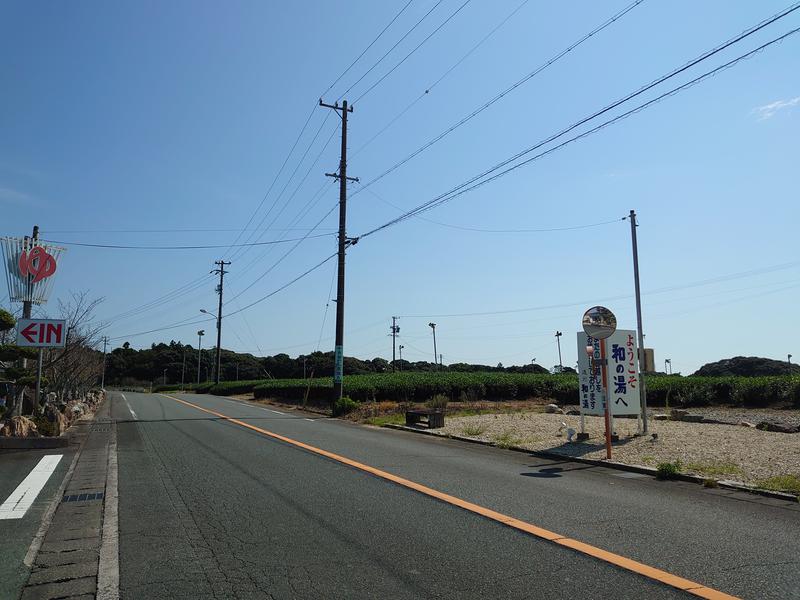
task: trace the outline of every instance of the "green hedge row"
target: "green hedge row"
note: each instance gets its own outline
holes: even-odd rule
[[[344,391],[352,399],[360,402],[378,400],[405,402],[423,402],[437,394],[444,394],[455,401],[463,399],[493,401],[538,398],[551,400],[560,404],[576,404],[578,400],[578,377],[570,374],[557,375],[520,373],[459,373],[403,372],[395,373],[345,376]],[[648,404],[653,406],[692,407],[722,404],[749,407],[769,406],[778,404],[800,407],[800,378],[785,376],[759,377],[701,377],[659,376],[647,378]],[[275,398],[294,401],[302,401],[308,389],[308,400],[313,403],[327,403],[331,397],[332,378],[318,378],[313,380],[293,379],[242,381],[188,385],[184,389],[218,395],[233,395],[253,392],[256,398]],[[177,390],[174,386],[154,386],[154,391]]]

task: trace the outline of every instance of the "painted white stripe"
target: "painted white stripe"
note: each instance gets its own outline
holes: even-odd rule
[[[131,407],[125,395],[121,393],[121,395],[127,406],[127,407],[131,414],[134,420],[138,420],[138,418],[136,414],[132,408]]]
[[[21,519],[33,503],[54,471],[63,455],[45,455],[0,507],[0,520],[7,519]]]
[[[265,409],[268,410],[270,412],[277,414],[281,414],[281,415],[285,414],[285,413],[278,411],[270,409]]]
[[[305,418],[303,419],[311,422],[314,422],[314,419],[308,418]]]

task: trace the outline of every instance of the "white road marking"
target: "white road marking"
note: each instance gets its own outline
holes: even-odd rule
[[[0,507],[0,520],[7,519],[19,519],[23,517],[45,485],[54,471],[63,455],[45,455]]]
[[[127,399],[124,394],[121,394],[122,397],[126,404],[128,409],[132,415],[133,419],[138,420],[138,418],[136,414],[132,408],[131,407]]]
[[[99,557],[97,581],[97,600],[119,600],[119,539],[118,516],[118,465],[116,429],[112,429],[108,452],[108,466],[104,505],[102,538]]]
[[[278,411],[270,409],[265,409],[268,410],[270,412],[277,414],[284,415],[285,413]]]
[[[309,421],[313,422],[316,420],[309,418],[305,418],[303,419]]]

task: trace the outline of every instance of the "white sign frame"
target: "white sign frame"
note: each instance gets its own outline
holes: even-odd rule
[[[66,346],[67,330],[66,320],[50,319],[33,319],[19,319],[17,322],[17,336],[16,345],[22,347],[51,348],[63,348]],[[59,342],[53,342],[49,339],[54,332],[53,328],[60,328],[61,335]],[[31,341],[24,332],[34,325],[38,326],[36,331],[28,333],[37,339]],[[45,327],[43,336],[41,326]]]

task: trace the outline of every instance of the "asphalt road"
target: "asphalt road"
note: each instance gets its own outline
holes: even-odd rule
[[[44,456],[61,454],[62,458],[31,505],[20,519],[0,519],[0,599],[15,598],[29,576],[29,568],[23,563],[32,542],[38,531],[44,515],[54,498],[74,456],[74,450],[69,447],[55,450],[8,450],[0,451],[0,504],[4,503],[36,466]]]
[[[111,417],[117,421],[119,476],[120,590],[122,598],[446,598],[683,597],[687,594],[643,576],[523,532],[157,394],[113,393]],[[748,598],[796,598],[800,587],[800,506],[724,490],[707,490],[691,484],[657,482],[648,477],[568,463],[540,460],[524,454],[403,432],[376,429],[212,396],[175,395],[187,401],[260,428],[335,453],[448,494],[736,596]]]

